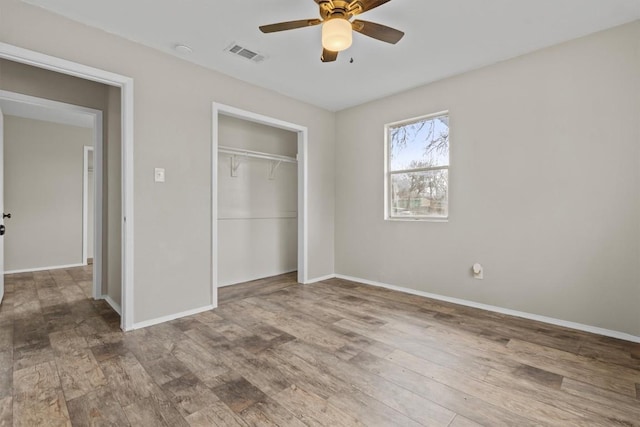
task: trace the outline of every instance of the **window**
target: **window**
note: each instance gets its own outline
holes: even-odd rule
[[[386,139],[386,172],[385,187],[386,219],[429,220],[446,220],[448,216],[449,168],[449,112],[445,112],[397,123],[385,125]]]

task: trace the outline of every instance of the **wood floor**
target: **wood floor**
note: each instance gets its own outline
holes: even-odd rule
[[[0,310],[0,426],[74,425],[193,426],[472,426],[594,425],[621,426],[640,425],[640,345],[333,279],[309,286],[298,285],[291,274],[221,289],[219,309],[124,334],[118,330],[119,318],[104,301],[90,301],[90,270],[82,268],[6,276],[6,294]]]

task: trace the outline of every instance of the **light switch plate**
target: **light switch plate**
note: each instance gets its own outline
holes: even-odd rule
[[[155,182],[165,182],[165,169],[163,168],[155,168],[154,177]]]

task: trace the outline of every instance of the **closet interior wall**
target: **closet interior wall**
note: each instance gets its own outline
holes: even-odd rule
[[[218,286],[225,286],[276,275],[297,270],[298,239],[297,234],[298,215],[297,208],[297,164],[294,160],[297,154],[297,133],[227,116],[219,115],[218,190]],[[252,152],[265,153],[264,157],[246,155],[242,152]],[[286,161],[272,160],[268,157],[290,159]],[[235,154],[226,151],[225,147],[239,152]]]

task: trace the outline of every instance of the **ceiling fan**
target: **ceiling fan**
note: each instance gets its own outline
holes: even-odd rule
[[[349,48],[352,43],[352,31],[389,43],[395,44],[404,36],[404,32],[376,23],[357,19],[352,21],[353,17],[373,9],[386,3],[391,0],[314,0],[319,6],[321,19],[309,19],[292,21],[260,26],[259,29],[264,33],[269,33],[319,25],[322,24],[322,40],[323,52],[321,58],[322,62],[332,62],[336,60],[339,52]]]

